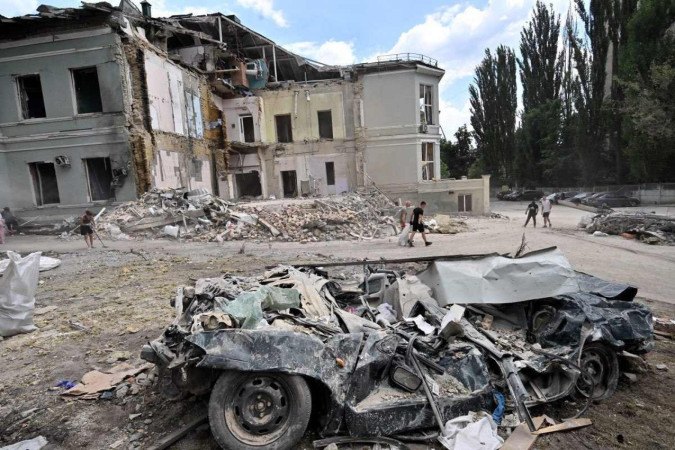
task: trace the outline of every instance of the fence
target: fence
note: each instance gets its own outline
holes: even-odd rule
[[[645,184],[623,185],[610,185],[559,187],[539,187],[535,188],[548,194],[549,193],[569,191],[584,192],[611,192],[632,197],[639,199],[642,205],[654,205],[675,204],[675,183],[649,183]],[[500,189],[496,188],[491,189],[491,196],[496,196]]]

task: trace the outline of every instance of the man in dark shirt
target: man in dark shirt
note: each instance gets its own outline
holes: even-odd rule
[[[530,204],[528,205],[525,214],[526,212],[527,218],[524,227],[526,227],[530,220],[531,218],[533,221],[533,226],[536,227],[536,217],[538,213],[539,208],[535,200],[532,200]]]
[[[408,243],[410,247],[414,246],[414,237],[416,232],[420,232],[422,236],[423,241],[425,242],[425,246],[431,245],[431,242],[427,241],[423,222],[422,221],[424,210],[426,206],[426,202],[422,201],[419,206],[413,210],[412,215],[410,222],[411,228],[411,232],[409,236]]]

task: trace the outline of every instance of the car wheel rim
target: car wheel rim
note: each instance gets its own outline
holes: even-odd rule
[[[582,352],[580,367],[586,372],[587,376],[581,376],[577,385],[578,390],[586,397],[590,394],[590,380],[586,377],[590,377],[594,383],[593,398],[598,398],[602,397],[607,388],[607,379],[609,375],[609,370],[610,362],[607,356],[603,351],[596,349],[589,349]]]
[[[225,398],[225,419],[228,427],[234,436],[242,442],[252,445],[263,445],[275,441],[288,429],[291,406],[288,387],[284,381],[275,377],[267,376],[254,376],[243,380],[232,390],[230,398]]]

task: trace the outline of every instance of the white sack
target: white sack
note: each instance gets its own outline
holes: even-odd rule
[[[411,225],[407,224],[399,235],[398,238],[398,245],[401,246],[406,246],[408,242],[408,237],[410,230],[410,226]]]
[[[448,450],[496,450],[500,448],[504,441],[497,433],[497,426],[490,416],[486,415],[481,418],[477,413],[471,413],[468,415],[458,417],[446,422],[443,433],[438,439]]]
[[[40,258],[39,269],[40,272],[50,270],[60,266],[61,262],[60,259],[43,256]],[[7,268],[10,262],[10,259],[4,259],[0,261],[0,275],[2,275]]]
[[[41,252],[35,252],[23,258],[17,253],[9,251],[7,254],[10,261],[0,281],[0,336],[7,337],[15,334],[31,332],[36,329],[33,323],[33,313],[35,302],[34,298],[38,283]]]

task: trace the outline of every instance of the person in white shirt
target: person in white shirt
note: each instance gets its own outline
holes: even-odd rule
[[[541,201],[542,207],[542,212],[544,223],[543,227],[547,227],[547,223],[548,223],[548,227],[551,227],[550,216],[552,205],[551,201],[546,197],[542,197]]]

